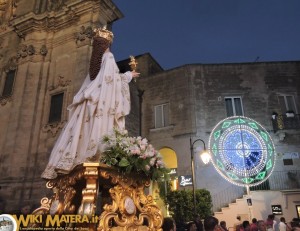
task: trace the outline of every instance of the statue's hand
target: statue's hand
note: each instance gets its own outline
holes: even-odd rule
[[[132,77],[133,78],[138,78],[140,75],[141,74],[135,71],[131,71]]]

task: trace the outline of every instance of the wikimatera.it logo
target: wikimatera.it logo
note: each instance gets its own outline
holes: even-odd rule
[[[90,229],[87,227],[75,227],[74,224],[83,224],[98,223],[100,219],[99,216],[93,215],[95,216],[79,215],[21,215],[17,216],[17,215],[2,214],[0,217],[0,231],[7,231],[30,230],[58,230],[56,231],[63,230],[76,230],[80,231],[80,230],[84,231]],[[33,226],[31,225],[36,224]]]

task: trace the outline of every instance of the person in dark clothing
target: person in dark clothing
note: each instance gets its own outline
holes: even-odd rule
[[[197,231],[203,231],[203,224],[201,220],[201,218],[199,215],[195,217],[197,218],[194,219],[194,221],[197,227]]]
[[[225,221],[221,221],[220,224],[221,229],[225,231],[228,231],[228,228],[226,226],[226,222]]]
[[[217,229],[218,225],[218,219],[212,216],[209,216],[205,218],[204,221],[204,227],[205,231],[213,231]]]
[[[163,221],[162,230],[165,231],[176,231],[176,225],[174,219],[170,217],[165,217]]]

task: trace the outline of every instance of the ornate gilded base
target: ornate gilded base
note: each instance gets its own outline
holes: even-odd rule
[[[104,231],[109,230],[161,230],[161,226],[163,221],[163,216],[161,211],[155,204],[151,195],[145,195],[144,191],[146,187],[150,187],[150,179],[139,175],[125,175],[120,173],[115,169],[103,164],[95,163],[85,163],[75,169],[72,173],[47,182],[47,187],[53,190],[54,194],[51,199],[45,197],[41,201],[41,207],[35,210],[32,214],[43,214],[58,215],[65,218],[58,223],[53,223],[54,225],[80,229],[80,227],[90,230]],[[34,223],[33,226],[38,226]],[[67,216],[73,214],[73,216]]]

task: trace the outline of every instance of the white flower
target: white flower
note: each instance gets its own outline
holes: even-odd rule
[[[141,144],[146,146],[148,144],[148,140],[145,138],[144,137],[141,141]]]
[[[155,163],[156,159],[155,158],[151,158],[149,163],[152,167]]]
[[[156,164],[157,166],[157,167],[161,168],[164,167],[164,164],[162,160],[161,159],[157,160]]]
[[[146,175],[151,177],[151,174],[156,172],[160,168],[165,168],[162,157],[158,151],[150,144],[149,144],[147,139],[140,136],[136,137],[128,137],[128,130],[123,130],[113,129],[115,130],[104,137],[106,150],[104,153],[103,163],[111,164],[117,167],[119,162],[122,158],[126,158],[133,166],[134,171],[143,171]],[[135,158],[140,158],[144,160],[137,163],[142,163],[142,167],[140,164],[136,164],[137,159]],[[112,158],[118,162],[111,162]],[[120,167],[122,171],[126,171],[124,168]],[[156,176],[155,174],[152,176]]]
[[[128,135],[128,131],[125,129],[120,132],[121,134],[121,135],[125,136]]]
[[[148,150],[144,153],[149,157],[153,157],[154,155],[154,151],[152,150]]]

